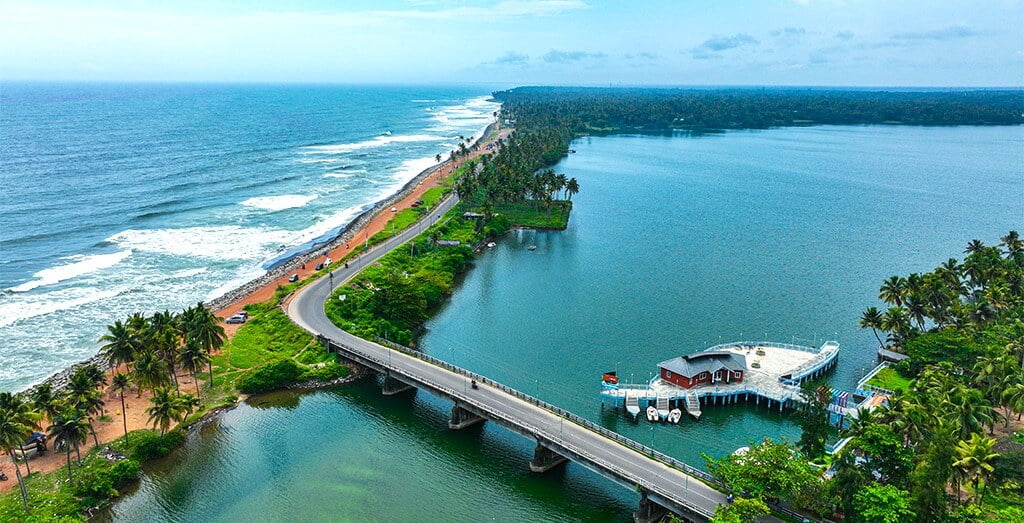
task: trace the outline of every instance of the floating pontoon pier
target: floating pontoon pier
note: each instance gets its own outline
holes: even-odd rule
[[[839,342],[828,341],[816,349],[812,347],[763,341],[743,341],[718,345],[701,352],[661,362],[659,375],[645,384],[626,384],[603,381],[601,393],[602,405],[609,404],[624,407],[634,419],[645,407],[654,407],[663,421],[672,410],[679,409],[699,419],[702,406],[752,401],[780,411],[794,406],[800,399],[800,383],[821,376],[835,366],[838,358]],[[844,401],[841,408],[843,415],[847,409]]]

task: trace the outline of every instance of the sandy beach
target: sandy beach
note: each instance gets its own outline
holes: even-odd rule
[[[446,161],[425,171],[418,176],[419,180],[409,193],[393,205],[380,208],[365,225],[350,232],[351,241],[329,249],[328,257],[338,261],[360,246],[364,240],[383,230],[397,211],[411,207],[425,193],[463,164],[480,156],[484,151],[482,146],[490,133],[491,140],[504,139],[511,133],[511,129],[495,129],[480,138],[468,156]],[[125,410],[122,412],[120,396],[107,390],[103,396],[110,422],[97,421],[94,425],[100,444],[123,437],[125,421],[129,430],[152,428],[145,410],[151,405],[148,392],[139,397],[134,389],[125,395]],[[306,261],[305,266],[290,271],[257,287],[246,295],[230,302],[216,311],[218,318],[227,318],[242,310],[245,305],[262,302],[272,298],[278,286],[287,284],[290,274],[298,274],[301,280],[314,273],[315,262]],[[50,472],[66,465],[63,452],[55,452],[51,449],[46,453],[29,461],[32,472]],[[18,487],[10,459],[6,457],[0,467],[11,479],[6,482],[0,482],[0,492],[5,492]],[[184,392],[195,392],[195,386],[191,376],[187,374],[178,374],[179,387]],[[224,323],[225,332],[230,340],[241,325]],[[91,448],[94,439],[90,436],[87,446]],[[43,430],[48,425],[47,420],[42,420]],[[114,374],[119,369],[110,369],[108,375]],[[318,253],[317,258],[322,260],[323,256]],[[392,206],[396,212],[391,211]]]

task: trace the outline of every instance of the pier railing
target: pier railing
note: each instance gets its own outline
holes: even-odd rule
[[[493,387],[519,399],[548,411],[600,435],[612,440],[663,464],[720,487],[724,487],[723,483],[709,473],[691,466],[666,454],[646,446],[566,410],[476,373],[413,349],[387,340],[377,339],[378,343],[397,351]],[[343,345],[330,341],[336,345]],[[354,352],[346,347],[350,352]]]
[[[759,347],[778,348],[803,351],[813,353],[817,353],[821,350],[813,347],[769,341],[739,341],[715,345],[705,350],[710,351],[729,348],[754,348]],[[825,342],[828,344],[833,342]]]

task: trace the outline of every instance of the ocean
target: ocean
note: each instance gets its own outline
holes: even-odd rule
[[[174,310],[215,297],[261,275],[269,265],[333,235],[368,206],[390,194],[456,146],[460,138],[481,133],[498,108],[484,87],[293,85],[73,84],[5,82],[0,90],[0,382],[0,390],[22,390],[73,363],[94,356],[107,325],[136,311]]]

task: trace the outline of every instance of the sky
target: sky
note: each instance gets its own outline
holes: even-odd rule
[[[570,85],[1020,86],[1024,84],[1024,0],[733,0],[617,1],[583,0],[348,1],[302,0],[77,2],[62,1],[0,2],[0,80],[239,82]]]

